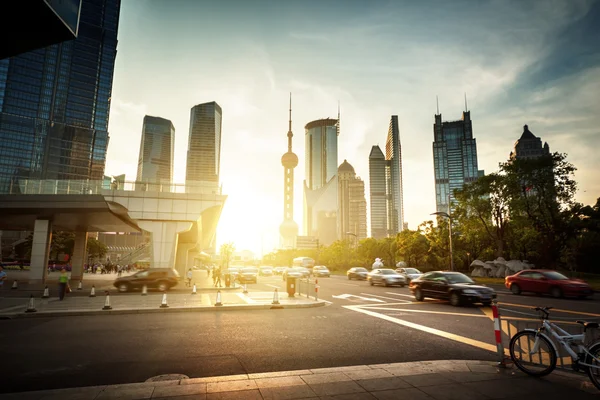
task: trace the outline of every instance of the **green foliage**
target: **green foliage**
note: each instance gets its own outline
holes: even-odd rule
[[[221,265],[224,268],[228,268],[230,264],[233,254],[235,251],[235,246],[233,242],[229,242],[221,245],[220,249]]]
[[[90,236],[87,241],[87,249],[88,257],[94,259],[103,259],[106,254],[108,249],[106,245],[98,240]]]

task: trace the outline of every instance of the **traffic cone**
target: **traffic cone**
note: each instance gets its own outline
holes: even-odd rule
[[[168,294],[164,293],[162,298],[162,302],[161,303],[160,308],[167,308],[169,307],[167,303],[167,295]]]
[[[29,301],[28,306],[26,310],[26,313],[38,312],[37,311],[35,307],[35,301],[33,295],[31,295]]]
[[[95,291],[95,287],[93,284],[89,297],[96,297]]]
[[[243,293],[246,294],[248,293],[247,286],[247,284],[244,284]]]
[[[105,291],[106,295],[105,304],[102,310],[111,310],[112,308],[110,304],[110,296],[108,291]]]
[[[192,293],[190,294],[194,295],[197,294],[197,290],[195,282],[193,286]]]
[[[14,280],[11,289],[18,289],[18,285],[16,280]]]
[[[48,286],[45,286],[44,292],[43,293],[42,298],[49,298],[49,291]]]
[[[143,285],[142,291],[141,295],[144,296],[148,295],[147,294],[147,286],[145,285]]]
[[[218,293],[217,294],[215,306],[221,306],[223,305],[221,301],[221,294],[220,290],[216,292]]]
[[[280,304],[279,299],[278,290],[276,287],[274,290],[274,294],[272,304],[276,305]]]
[[[80,280],[78,285],[77,290],[82,290],[82,281]]]

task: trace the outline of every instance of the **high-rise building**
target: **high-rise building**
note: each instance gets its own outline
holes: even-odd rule
[[[475,181],[484,172],[478,170],[476,140],[473,136],[470,111],[463,111],[461,120],[456,121],[442,122],[441,113],[435,114],[433,151],[436,199],[436,211],[441,212],[451,212],[453,207],[449,207],[454,201],[454,190],[462,188],[464,184]]]
[[[305,127],[305,161],[306,169],[304,185],[304,228],[306,236],[313,236],[318,239],[321,245],[328,245],[338,239],[338,221],[337,210],[338,206],[337,151],[337,141],[339,132],[338,119],[328,119],[310,121]]]
[[[387,219],[387,185],[386,172],[387,162],[383,153],[380,147],[376,145],[372,147],[369,157],[369,175],[370,197],[370,215],[371,237],[378,239],[384,238],[388,236]]]
[[[81,5],[78,38],[21,54],[11,58],[0,60],[0,192],[7,192],[22,179],[91,180],[101,181],[103,177],[109,136],[108,131],[109,111],[117,42],[117,34],[120,6],[120,0],[84,0]]]
[[[287,136],[288,142],[288,151],[282,157],[281,162],[284,169],[284,219],[280,227],[281,243],[282,248],[296,248],[296,240],[298,233],[298,224],[293,220],[294,214],[294,169],[298,164],[298,157],[292,150],[292,137],[293,139],[291,112],[292,112],[291,103],[291,95],[290,93],[289,124]]]
[[[220,166],[221,140],[222,116],[222,109],[215,101],[196,105],[191,109],[186,171],[186,183],[197,182],[219,182]]]
[[[398,115],[392,115],[390,121],[386,142],[386,158],[389,170],[388,175],[387,195],[388,219],[388,233],[391,237],[403,230],[404,224],[403,190],[402,171],[402,158],[398,119]]]
[[[519,159],[524,159],[535,158],[540,156],[549,155],[550,151],[548,143],[546,141],[543,146],[541,138],[537,137],[528,129],[528,125],[524,125],[524,130],[520,138],[515,142],[513,151],[510,154],[510,160]]]
[[[338,209],[339,227],[338,238],[344,238],[348,235],[354,236],[355,240],[361,240],[367,237],[366,204],[364,182],[356,174],[353,166],[345,160],[338,168],[338,192],[339,204]]]
[[[172,185],[173,179],[174,144],[175,136],[175,129],[171,121],[163,118],[145,115],[143,123],[139,157],[138,162],[136,185],[145,185],[154,183]]]

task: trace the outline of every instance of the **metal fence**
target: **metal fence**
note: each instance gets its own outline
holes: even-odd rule
[[[316,300],[316,293],[315,289],[316,283],[307,278],[308,279],[297,279],[296,290],[297,293],[301,296],[306,296],[308,299],[310,296],[314,296]]]

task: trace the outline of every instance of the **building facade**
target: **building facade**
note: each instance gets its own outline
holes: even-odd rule
[[[291,115],[292,111],[291,104],[291,94],[290,94],[289,117],[289,123],[287,136],[288,142],[288,151],[282,157],[281,162],[284,169],[284,206],[283,221],[280,226],[281,244],[281,248],[296,248],[296,239],[298,235],[298,226],[294,219],[294,170],[298,163],[298,157],[292,150],[292,140],[293,136]]]
[[[528,129],[528,125],[524,125],[524,129],[520,138],[515,142],[513,150],[510,154],[510,160],[521,159],[527,159],[534,158],[550,154],[549,146],[547,142],[542,145],[542,141],[541,138],[537,137]]]
[[[476,140],[473,136],[472,123],[470,116],[470,111],[464,111],[461,120],[456,121],[442,122],[442,114],[435,114],[433,151],[436,199],[436,211],[441,212],[453,212],[454,190],[462,188],[466,184],[475,181],[479,176],[483,175],[483,171],[478,170],[478,166]]]
[[[339,223],[339,227],[338,238],[347,238],[348,235],[353,236],[356,241],[361,240],[367,237],[366,204],[364,182],[356,174],[354,168],[345,159],[338,169],[338,193],[339,203],[338,207]]]
[[[222,109],[215,101],[196,105],[191,109],[186,170],[186,184],[196,182],[214,182],[218,184],[220,172],[221,137],[222,119]]]
[[[369,175],[370,197],[370,217],[371,237],[378,239],[387,237],[388,232],[387,225],[387,180],[386,175],[387,163],[384,155],[380,147],[376,145],[372,147],[369,157]]]
[[[305,166],[306,164],[304,187],[304,231],[307,236],[314,236],[323,245],[328,245],[338,239],[338,217],[337,213],[338,203],[337,155],[338,157],[337,144],[339,130],[338,123],[339,119],[323,119],[310,122],[305,126]]]
[[[388,233],[391,237],[403,230],[404,224],[403,190],[402,171],[402,158],[400,137],[398,119],[398,115],[392,115],[390,121],[386,142],[386,152],[388,185],[387,186],[387,205]]]
[[[142,132],[138,164],[136,186],[140,185],[155,184],[164,184],[171,185],[173,181],[173,171],[174,151],[175,129],[171,121],[163,118],[145,115],[143,122]]]
[[[109,114],[117,41],[117,34],[120,6],[120,0],[84,0],[81,5],[78,38],[29,52],[10,58],[0,60],[0,193],[6,193],[22,179],[88,180],[103,180],[109,135],[108,130]]]

